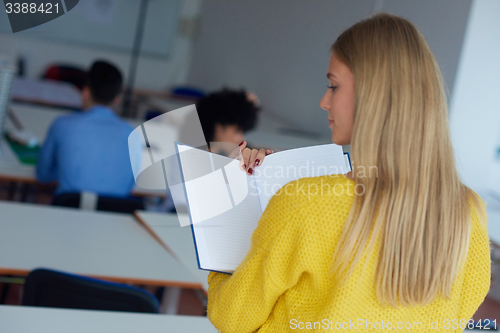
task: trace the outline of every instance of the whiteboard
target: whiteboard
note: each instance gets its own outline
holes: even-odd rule
[[[15,36],[49,40],[57,42],[74,44],[80,46],[105,49],[121,52],[130,53],[133,46],[141,1],[137,0],[80,0],[76,7],[60,17],[41,25],[15,34]],[[172,50],[174,40],[176,35],[181,6],[181,0],[149,0],[140,54],[155,57],[168,57]],[[2,5],[0,5],[0,34],[12,34],[12,32],[7,15]]]

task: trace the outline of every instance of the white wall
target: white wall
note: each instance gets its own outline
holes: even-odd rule
[[[14,57],[22,53],[27,59],[27,78],[38,78],[51,63],[59,63],[74,64],[87,68],[96,58],[102,58],[110,60],[120,68],[126,78],[130,63],[130,53],[116,52],[103,49],[49,41],[45,39],[39,39],[35,37],[24,37],[11,33],[1,33],[0,38],[0,53],[6,53]],[[158,58],[141,56],[137,70],[135,81],[135,87],[160,90],[178,84],[182,84],[186,81],[191,59],[192,49],[192,38],[177,35],[172,55],[167,58]],[[181,18],[195,18],[199,13],[202,0],[183,0],[181,12]]]
[[[451,124],[452,136],[458,167],[464,182],[478,192],[484,194],[486,189],[490,186],[490,174],[500,133],[500,4],[499,0],[474,0],[472,6],[459,64],[451,107]]]
[[[381,10],[406,17],[416,24],[425,36],[439,63],[448,86],[452,88],[471,0],[355,0],[319,0],[313,1],[291,0],[205,0],[201,12],[201,33],[195,44],[194,55],[188,82],[211,90],[220,88],[224,85],[247,88],[256,92],[261,99],[265,113],[272,114],[284,124],[303,130],[318,133],[328,141],[331,135],[326,120],[326,113],[319,108],[319,101],[326,89],[327,81],[325,76],[329,58],[329,48],[339,34],[357,21],[366,17],[375,10]]]

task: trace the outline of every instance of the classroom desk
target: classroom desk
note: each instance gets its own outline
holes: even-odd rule
[[[211,324],[208,318],[204,317],[157,314],[150,314],[104,311],[81,310],[37,307],[0,305],[0,332],[19,333],[94,333],[107,333],[111,332],[130,333],[155,333],[176,332],[191,333],[218,332],[216,328]]]
[[[57,117],[67,115],[76,111],[65,110],[52,107],[24,104],[12,103],[11,108],[23,127],[31,131],[43,142],[50,126]],[[125,120],[134,128],[135,128],[143,123],[143,121],[139,119],[130,119],[126,118]],[[12,126],[10,119],[8,119],[7,126]]]
[[[193,274],[180,264],[152,238],[150,234],[130,215],[117,213],[84,211],[76,209],[0,201],[0,274],[25,276],[33,269],[41,267],[118,282],[160,286],[167,286],[196,289],[202,288],[199,280]]]
[[[195,251],[192,233],[190,226],[180,227],[177,214],[140,211],[136,211],[134,215],[162,246],[175,257],[198,278],[203,287],[204,291],[208,292],[208,284],[207,280],[209,271],[199,269]]]
[[[45,105],[51,105],[55,107],[68,108],[79,108],[82,102],[80,91],[73,85],[65,82],[50,80],[36,80],[18,77],[16,76],[12,90],[12,99],[15,101]]]
[[[28,105],[17,104],[13,103],[11,107],[15,115],[24,128],[31,132],[43,143],[50,126],[57,117],[73,113],[70,111],[47,107]],[[31,184],[37,184],[34,165],[26,165],[21,163],[4,138],[0,138],[0,180],[13,181]],[[148,196],[165,197],[165,190],[153,190],[143,189],[135,185],[132,191],[132,195],[141,196]],[[129,122],[134,128],[140,125],[143,121],[130,118]],[[9,128],[13,126],[9,118],[6,122],[6,127]]]

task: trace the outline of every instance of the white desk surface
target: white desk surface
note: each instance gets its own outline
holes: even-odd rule
[[[218,332],[206,317],[157,314],[150,314],[119,312],[65,309],[37,307],[0,305],[0,332],[17,333],[91,333],[108,333],[112,332],[129,333],[155,333],[176,332],[191,333]]]
[[[31,132],[43,143],[50,126],[57,117],[73,113],[71,111],[35,105],[26,105],[13,103],[11,107],[14,113],[24,128]],[[26,165],[21,163],[4,138],[0,138],[0,178],[7,180],[18,181],[28,183],[37,183],[34,165]],[[132,191],[132,195],[147,196],[165,196],[166,191],[162,190],[151,190],[139,188],[135,185]],[[141,121],[135,120],[128,120],[134,128],[140,125]],[[9,119],[6,120],[6,128],[11,128],[13,125]]]
[[[12,103],[11,108],[17,118],[25,129],[27,129],[37,136],[40,141],[43,142],[51,125],[57,117],[71,114],[75,112],[53,107],[35,105]],[[135,128],[143,123],[143,121],[138,119],[130,119],[126,118],[127,122],[129,122],[131,126]],[[11,120],[7,119],[7,126],[12,126]]]
[[[158,286],[172,286],[201,289],[201,285],[196,277],[176,260],[130,215],[117,213],[84,211],[76,209],[0,201],[0,274],[27,275],[31,270],[41,267],[69,272],[118,282],[144,284]]]
[[[62,107],[79,108],[82,102],[80,91],[76,87],[69,83],[52,80],[36,80],[16,77],[12,90],[12,99],[27,102],[36,102],[44,104],[61,106]]]
[[[203,287],[206,292],[208,291],[208,285],[207,280],[209,272],[205,270],[200,270],[198,266],[192,233],[190,226],[181,227],[176,214],[168,213],[163,213],[140,211],[136,211],[135,216],[151,233],[155,235],[155,238],[187,268],[198,278]]]
[[[73,111],[66,110],[58,108],[36,105],[22,104],[12,103],[11,106],[12,111],[23,127],[31,132],[42,142],[44,141],[49,128],[56,118],[73,113]],[[13,125],[11,121],[8,117],[5,125],[10,129]]]

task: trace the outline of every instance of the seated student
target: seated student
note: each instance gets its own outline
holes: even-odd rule
[[[256,95],[250,92],[243,90],[226,89],[220,91],[214,92],[198,100],[196,104],[196,108],[197,114],[191,114],[186,117],[184,127],[180,130],[181,136],[178,141],[191,145],[189,134],[189,125],[195,121],[198,116],[206,142],[209,143],[210,151],[218,154],[227,156],[236,145],[241,145],[242,149],[246,147],[244,132],[253,129],[256,125],[259,108],[259,101]],[[175,204],[185,206],[184,194],[180,193],[172,193],[169,188],[162,210],[171,212],[175,211],[174,202],[171,195],[175,195]],[[180,175],[177,167],[171,179],[177,180],[176,183],[180,183]],[[264,156],[266,153],[264,149],[259,150],[261,151],[253,150]],[[246,148],[245,153],[250,150]],[[250,173],[254,170],[249,170]]]
[[[118,95],[122,86],[122,75],[116,67],[105,61],[95,61],[87,74],[86,85],[82,92],[83,112],[58,118],[51,126],[40,152],[36,172],[37,179],[41,182],[58,181],[56,194],[87,191],[103,195],[122,197],[128,196],[134,184],[134,179],[129,155],[128,138],[133,129],[129,124],[114,113],[110,106],[115,105],[119,100]]]

